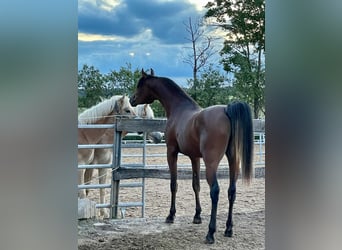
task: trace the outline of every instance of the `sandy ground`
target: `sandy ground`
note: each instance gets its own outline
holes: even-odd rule
[[[169,210],[170,200],[169,180],[145,179],[145,217],[141,218],[141,208],[126,208],[125,213],[125,218],[116,220],[104,219],[78,220],[78,249],[196,249],[265,249],[265,178],[256,178],[248,187],[239,180],[237,184],[237,195],[233,211],[234,233],[232,238],[224,237],[225,223],[227,218],[228,208],[227,192],[229,181],[225,179],[219,179],[220,195],[218,207],[216,240],[213,245],[206,245],[204,241],[208,228],[211,205],[209,190],[206,180],[201,180],[201,191],[200,196],[202,208],[202,224],[198,225],[192,224],[192,220],[195,210],[195,203],[191,180],[179,180],[176,205],[177,211],[174,224],[168,224],[164,222]],[[121,188],[119,202],[136,202],[141,200],[141,188]],[[165,157],[154,158],[148,159],[148,164],[166,164]],[[89,197],[94,200],[98,200],[98,190],[92,190]],[[149,153],[161,153],[162,149],[149,149]],[[179,163],[188,163],[187,159],[180,158]],[[134,153],[135,151],[126,149],[125,153]],[[129,158],[123,162],[138,161]],[[137,180],[126,180],[122,182],[139,181]],[[107,200],[110,195],[107,191]],[[226,164],[225,158],[222,163]]]

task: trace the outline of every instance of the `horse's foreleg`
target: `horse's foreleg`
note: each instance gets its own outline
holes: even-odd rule
[[[192,185],[195,195],[196,207],[196,211],[193,221],[194,224],[198,224],[202,223],[201,216],[201,208],[199,196],[200,188],[200,159],[198,158],[193,158],[192,160],[191,158],[193,174],[192,179]]]
[[[84,183],[86,184],[90,184],[92,177],[93,173],[93,169],[85,169],[84,174]],[[84,190],[86,191],[86,195],[87,197],[89,193],[89,189]]]
[[[216,231],[216,225],[217,207],[219,196],[219,191],[220,191],[216,175],[216,168],[211,168],[207,166],[206,171],[206,175],[208,183],[210,187],[210,195],[212,203],[211,214],[209,226],[209,229],[206,238],[206,243],[210,244],[214,243],[214,234]]]
[[[80,169],[79,171],[78,169],[78,183],[80,184],[84,184],[84,174],[85,170],[84,169]],[[86,194],[85,189],[79,189],[78,193],[78,197],[81,199],[85,198],[86,196]]]
[[[99,178],[99,184],[104,184],[106,183],[106,179],[107,175],[106,175],[108,171],[109,170],[105,169],[100,168],[99,170],[98,168]],[[105,190],[106,189],[102,188],[100,190],[100,203],[103,204],[105,203]],[[100,211],[100,216],[103,217],[108,218],[109,216],[105,208],[101,208]]]
[[[94,155],[94,150],[92,149],[79,149],[78,152],[78,164],[81,165],[85,164],[89,164],[93,161]],[[92,173],[92,170],[88,169],[82,169],[78,170],[78,184],[83,185],[90,181]],[[86,190],[84,189],[80,189],[78,193],[79,198],[82,198],[80,199],[86,198]],[[90,176],[89,178],[89,174],[90,172]]]
[[[170,152],[168,148],[167,156],[170,173],[171,180],[170,180],[171,200],[171,205],[169,214],[167,218],[166,219],[166,223],[173,223],[176,211],[176,202],[177,182],[177,162],[178,152]]]

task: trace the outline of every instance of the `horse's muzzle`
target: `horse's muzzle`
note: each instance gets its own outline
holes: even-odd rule
[[[136,103],[136,99],[134,94],[132,97],[131,95],[129,102],[130,100],[130,104],[133,106],[136,106],[137,104]]]

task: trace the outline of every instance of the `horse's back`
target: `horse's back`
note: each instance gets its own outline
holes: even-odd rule
[[[204,130],[210,133],[218,133],[218,132],[226,134],[229,129],[230,125],[229,119],[225,111],[226,105],[214,105],[216,106],[211,106],[201,110],[197,116],[197,118],[196,116],[198,126],[200,126],[200,129]]]

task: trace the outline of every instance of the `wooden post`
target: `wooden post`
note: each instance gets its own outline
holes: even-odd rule
[[[122,131],[118,131],[116,125],[115,128],[115,135],[113,149],[113,169],[112,176],[115,174],[115,173],[119,168],[121,164],[121,137]],[[111,205],[112,205],[110,213],[110,217],[115,219],[118,218],[118,210],[119,190],[120,180],[116,180],[112,177],[111,180],[112,184],[111,195]]]

